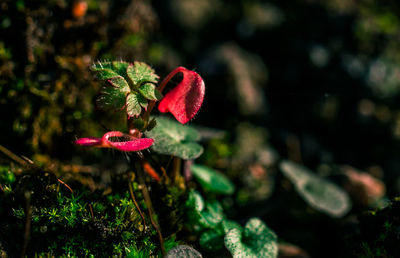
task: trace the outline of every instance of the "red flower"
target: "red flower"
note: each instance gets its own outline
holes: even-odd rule
[[[138,151],[149,148],[153,144],[154,140],[150,138],[137,138],[123,133],[118,131],[112,131],[104,134],[102,138],[92,137],[85,138],[81,138],[75,141],[75,144],[85,146],[91,146],[103,148],[112,148],[127,152]],[[125,139],[123,141],[119,140],[120,141],[111,141],[110,138],[112,137],[121,138]]]
[[[185,124],[193,118],[200,108],[202,104],[204,98],[205,92],[205,85],[203,80],[200,75],[193,71],[187,69],[183,67],[178,67],[169,74],[163,81],[160,86],[159,90],[161,91],[165,86],[169,80],[179,72],[183,73],[183,78],[181,82],[174,88],[164,96],[164,97],[160,102],[158,108],[161,113],[170,112],[180,123]]]

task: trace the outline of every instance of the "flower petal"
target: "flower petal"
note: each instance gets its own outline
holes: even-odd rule
[[[154,140],[150,138],[135,138],[134,140],[122,142],[109,142],[110,145],[115,148],[121,151],[131,152],[134,151],[138,151],[149,148],[152,144],[153,144]]]
[[[87,138],[80,138],[75,141],[75,144],[85,146],[92,146],[101,145],[102,141],[102,139],[101,138],[93,137],[89,137]]]
[[[150,138],[137,138],[127,134],[125,134],[119,131],[111,131],[104,134],[102,138],[91,137],[87,138],[81,138],[76,141],[75,144],[86,146],[90,146],[108,148],[114,148],[123,151],[129,152],[134,151],[138,151],[149,148],[153,144],[154,140]],[[113,137],[117,137],[116,141],[111,141],[110,138]],[[118,138],[123,138],[119,140]]]
[[[200,108],[202,104],[204,98],[205,92],[205,85],[203,80],[200,75],[193,71],[187,69],[183,67],[178,67],[167,76],[169,81],[176,73],[181,72],[183,73],[183,78],[181,82],[173,89],[165,95],[165,96],[161,101],[158,107],[159,111],[164,113],[167,112],[171,112],[174,116],[180,123],[184,124],[191,120],[196,114]]]

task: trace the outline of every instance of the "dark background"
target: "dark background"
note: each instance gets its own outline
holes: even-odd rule
[[[77,7],[74,1],[61,0],[41,1],[3,1],[0,6],[0,143],[15,152],[41,162],[54,160],[82,162],[81,155],[88,152],[74,146],[73,141],[78,137],[103,134],[105,127],[116,130],[124,130],[124,117],[95,110],[93,103],[99,88],[88,68],[94,61],[121,59],[129,61],[138,60],[150,64],[162,78],[175,67],[182,66],[195,70],[205,79],[206,93],[204,104],[192,124],[225,130],[233,140],[241,137],[238,126],[245,122],[263,130],[268,136],[267,144],[277,152],[282,159],[289,156],[288,138],[299,143],[302,163],[314,169],[323,164],[349,164],[384,180],[389,199],[400,193],[400,161],[399,157],[400,123],[400,49],[398,45],[400,38],[399,2],[395,1],[359,0],[225,1],[221,0],[117,1],[87,1],[88,9],[83,15],[73,14]]]

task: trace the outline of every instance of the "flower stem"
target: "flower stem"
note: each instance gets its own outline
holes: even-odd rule
[[[164,245],[164,240],[161,231],[160,227],[156,220],[154,220],[154,213],[153,206],[151,200],[150,195],[146,186],[145,181],[142,174],[142,169],[137,163],[136,165],[137,173],[139,184],[143,185],[142,186],[142,192],[147,208],[149,214],[150,220],[158,235],[162,253],[164,257],[166,253]]]
[[[178,73],[186,69],[183,67],[178,67],[168,74],[162,81],[157,88],[160,92],[161,93],[166,86],[169,81]],[[151,113],[153,108],[154,108],[155,104],[156,101],[150,101],[149,105],[146,111],[143,115],[143,120],[146,121],[147,121]]]

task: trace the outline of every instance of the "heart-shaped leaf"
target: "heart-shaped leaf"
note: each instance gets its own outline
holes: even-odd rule
[[[231,194],[234,192],[235,188],[234,184],[223,174],[215,170],[205,166],[193,164],[191,168],[193,175],[199,182],[203,188],[211,192],[222,194]]]
[[[199,140],[199,136],[196,130],[188,126],[182,125],[170,119],[161,117],[156,117],[157,125],[150,131],[146,133],[147,137],[154,138],[154,144],[152,147],[153,150],[161,154],[172,155],[179,157],[183,159],[194,159],[199,157],[203,152],[203,147],[195,142],[195,141]]]
[[[199,240],[199,244],[205,249],[206,249],[210,251],[215,251],[221,249],[224,245],[224,237],[229,231],[233,229],[237,229],[241,231],[242,232],[242,228],[237,222],[230,220],[224,219],[217,225],[219,226],[207,230],[202,233]]]
[[[178,245],[169,250],[165,256],[165,258],[202,258],[202,256],[198,251],[191,247],[186,245]]]
[[[280,168],[283,173],[294,185],[296,190],[305,201],[313,207],[333,217],[341,217],[349,211],[351,207],[351,202],[347,193],[339,187],[328,181],[316,175],[306,168],[291,161],[285,160],[280,163]]]
[[[257,218],[252,218],[246,223],[244,231],[242,231],[239,229],[235,228],[229,231],[226,235],[224,240],[225,246],[231,253],[234,258],[250,257],[259,258],[259,257],[272,258],[277,257],[278,250],[277,239],[276,234],[263,223],[264,222]]]
[[[155,72],[151,67],[144,63],[135,61],[134,63],[129,65],[127,68],[127,74],[130,79],[135,87],[137,87],[143,83],[146,82],[157,83],[159,77],[155,73]]]
[[[199,243],[202,248],[208,250],[208,251],[217,250],[221,249],[224,245],[224,236],[220,234],[217,231],[213,230],[206,230],[206,231],[202,233],[199,239]]]
[[[194,221],[194,223],[204,228],[213,229],[220,223],[221,223],[224,218],[223,210],[222,207],[218,201],[212,201],[204,203],[204,201],[200,194],[196,191],[193,190],[189,192],[189,196],[188,200],[186,204],[189,208],[189,216],[190,220]]]

